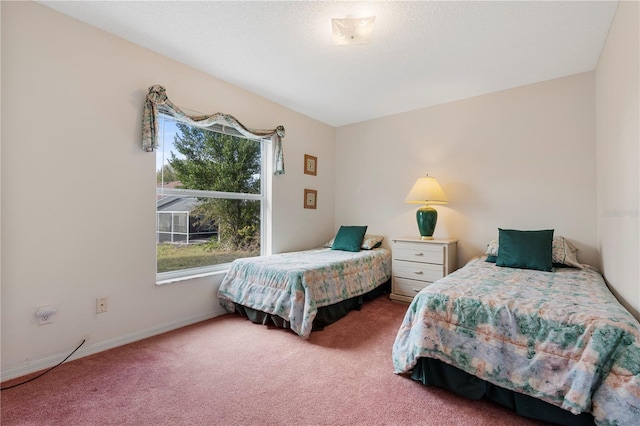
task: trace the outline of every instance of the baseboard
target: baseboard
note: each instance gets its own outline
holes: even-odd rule
[[[208,313],[184,319],[179,321],[163,324],[152,328],[100,342],[85,344],[74,354],[67,361],[78,359],[120,346],[131,343],[203,321],[225,314],[227,312],[221,307],[219,307]],[[6,370],[2,370],[0,378],[2,382],[53,367],[71,353],[72,347],[68,352],[50,356],[32,361]],[[81,342],[80,338],[77,344]]]

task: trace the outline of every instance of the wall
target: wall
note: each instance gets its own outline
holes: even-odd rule
[[[230,113],[252,128],[271,128],[282,123],[287,132],[284,140],[286,175],[273,177],[273,252],[317,247],[333,234],[333,185],[334,129],[316,121],[32,2],[1,2],[2,64],[1,252],[2,380],[56,364],[86,336],[90,339],[77,354],[84,355],[220,314],[216,293],[221,275],[156,287],[155,283],[155,155],[141,151],[141,111],[148,86],[163,84],[174,104],[208,113],[221,112]],[[34,314],[39,306],[56,306],[53,324],[38,326]],[[319,210],[303,210],[303,188],[319,190]],[[318,156],[319,169],[317,178],[303,174],[303,154]],[[109,312],[95,315],[95,297],[108,296]]]
[[[536,229],[555,228],[555,233],[573,240],[579,249],[579,261],[597,265],[595,168],[594,85],[593,72],[577,75],[436,106],[338,128],[336,132],[335,224],[367,224],[372,232],[385,235],[387,245],[391,237],[418,236],[415,214],[417,206],[404,203],[404,199],[417,177],[427,174],[437,177],[450,202],[447,206],[436,206],[439,216],[434,237],[459,237],[458,264],[463,264],[472,257],[483,253],[490,239],[497,236],[497,228]]]
[[[640,184],[640,122],[639,96],[640,8],[638,2],[620,2],[596,71],[596,106],[597,180],[598,244],[603,273],[613,291],[636,317],[640,319],[640,269],[638,260],[640,256],[640,230],[639,226],[640,206],[639,190]]]

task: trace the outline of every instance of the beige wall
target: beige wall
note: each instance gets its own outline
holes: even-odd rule
[[[250,127],[270,128],[280,124],[286,126],[285,151],[286,175],[273,177],[273,252],[318,247],[333,231],[333,165],[334,129],[330,127],[32,2],[2,2],[2,188],[1,354],[3,379],[51,365],[69,352],[87,335],[90,340],[79,353],[85,354],[213,316],[221,311],[215,294],[221,275],[162,286],[155,286],[155,155],[141,151],[141,111],[147,88],[155,83],[166,86],[169,97],[178,105],[206,113],[223,112],[232,114]],[[39,306],[55,306],[58,311],[52,324],[37,326],[34,314]],[[305,187],[319,190],[319,210],[303,210],[303,191]],[[303,154],[318,156],[318,177],[303,174]],[[108,296],[109,312],[95,315],[95,297]]]
[[[614,291],[636,317],[640,319],[640,230],[639,226],[640,206],[639,190],[640,186],[640,121],[639,96],[640,8],[638,2],[620,2],[596,71],[596,141],[597,145],[598,243],[603,274]]]
[[[483,253],[489,240],[497,234],[497,228],[536,229],[555,229],[555,234],[569,238],[580,248],[579,261],[598,264],[596,230],[594,78],[592,72],[577,75],[405,113],[339,128],[336,133],[336,224],[368,224],[372,231],[384,234],[387,238],[418,235],[415,214],[417,206],[405,204],[404,199],[416,179],[427,173],[438,179],[449,200],[447,206],[435,206],[440,213],[434,237],[459,237],[458,264],[462,265],[472,257]]]

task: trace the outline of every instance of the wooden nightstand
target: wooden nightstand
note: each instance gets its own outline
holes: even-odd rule
[[[457,269],[457,239],[443,239],[423,240],[416,238],[394,238],[392,242],[392,272],[393,278],[390,299],[407,302],[411,302],[415,294],[431,283],[447,275]]]

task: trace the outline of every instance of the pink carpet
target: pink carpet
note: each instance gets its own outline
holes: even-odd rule
[[[543,425],[543,423],[519,417],[509,410],[491,402],[467,400],[444,390],[424,386],[406,377],[393,374],[391,347],[407,306],[390,301],[383,295],[322,331],[313,332],[309,340],[303,340],[291,331],[256,325],[237,315],[227,315],[178,330],[64,364],[33,382],[1,392],[1,425],[357,425]],[[26,379],[22,378],[3,383],[3,387]]]

